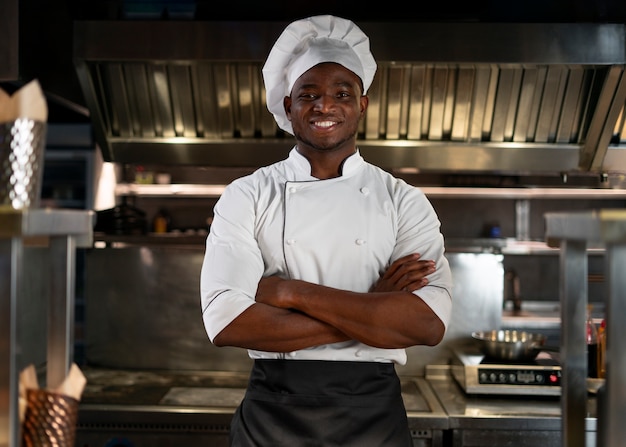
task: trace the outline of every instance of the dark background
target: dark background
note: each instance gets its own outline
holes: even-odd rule
[[[73,22],[77,20],[231,20],[237,21],[256,20],[289,21],[314,14],[333,14],[357,21],[472,22],[563,22],[626,23],[626,0],[468,0],[413,2],[409,3],[384,1],[374,8],[368,7],[363,1],[343,0],[318,2],[303,2],[291,0],[272,1],[232,0],[217,3],[213,0],[69,0],[62,1],[18,0],[19,39],[19,79],[0,83],[0,87],[11,93],[31,79],[38,79],[46,93],[50,111],[49,122],[88,122],[88,117],[72,61]]]

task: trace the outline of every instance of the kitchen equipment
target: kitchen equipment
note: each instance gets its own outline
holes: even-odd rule
[[[555,353],[544,351],[539,352],[534,359],[522,362],[509,362],[491,358],[480,351],[479,347],[475,344],[452,349],[451,368],[453,376],[466,393],[473,394],[514,395],[537,396],[560,396],[562,373],[560,361]]]
[[[461,447],[511,446],[520,447],[573,447],[563,442],[561,400],[557,397],[536,395],[514,396],[475,395],[464,392],[452,376],[450,364],[443,364],[426,366],[425,376],[448,415],[449,427],[448,446]],[[606,446],[610,444],[596,442],[596,421],[598,397],[590,394],[585,413],[585,422],[581,424],[584,431],[582,437],[585,446]]]
[[[146,212],[128,203],[125,198],[121,204],[109,209],[98,211],[94,231],[107,234],[130,235],[142,235],[147,233],[148,227]]]
[[[557,348],[544,346],[547,338],[544,334],[513,330],[492,330],[490,331],[477,331],[472,333],[472,338],[477,341],[481,350],[487,357],[507,362],[520,362],[529,361],[535,359],[541,350],[557,350]]]
[[[448,174],[475,172],[516,172],[521,177],[544,172],[567,172],[571,180],[578,171],[619,172],[625,162],[620,156],[626,140],[618,118],[625,102],[619,80],[623,76],[625,47],[623,23],[556,23],[427,23],[422,20],[383,20],[377,14],[372,23],[363,23],[379,66],[374,87],[368,91],[370,102],[359,133],[359,150],[366,159],[391,169],[418,168],[421,173],[445,170]],[[281,136],[266,108],[259,61],[264,60],[285,24],[277,20],[219,21],[213,17],[207,21],[143,21],[77,20],[73,27],[73,61],[105,162],[234,167],[263,166],[283,158],[293,142]]]

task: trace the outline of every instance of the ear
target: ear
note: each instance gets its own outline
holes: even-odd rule
[[[367,109],[369,102],[369,97],[365,95],[362,95],[360,99],[360,118],[363,118]]]
[[[292,105],[291,97],[287,96],[285,96],[283,100],[283,106],[288,120],[291,121],[291,103]]]

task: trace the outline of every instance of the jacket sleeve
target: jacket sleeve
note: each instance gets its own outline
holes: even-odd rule
[[[440,230],[440,222],[432,205],[420,189],[411,186],[401,195],[398,203],[398,232],[397,241],[392,261],[410,253],[420,253],[422,259],[436,261],[436,271],[428,276],[429,284],[413,293],[418,296],[435,312],[447,328],[451,317],[452,307],[452,277],[450,267],[445,254],[444,238]]]
[[[262,257],[257,243],[254,237],[254,199],[251,193],[237,181],[227,187],[215,206],[214,217],[206,243],[205,253],[200,278],[201,305],[203,320],[207,334],[211,341],[232,321],[245,310],[254,303],[257,287],[264,270]]]

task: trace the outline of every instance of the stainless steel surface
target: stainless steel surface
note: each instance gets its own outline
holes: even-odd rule
[[[367,159],[386,168],[411,168],[426,171],[569,172],[626,171],[624,122],[619,118],[626,102],[626,81],[623,75],[626,49],[624,24],[565,24],[365,22],[358,24],[370,35],[372,48],[380,67],[369,93],[370,106],[360,129],[359,147]],[[265,106],[261,66],[286,22],[174,22],[77,21],[74,30],[74,60],[81,87],[94,124],[96,138],[106,160],[127,163],[188,164],[215,166],[263,166],[286,156],[293,139],[278,130]]]
[[[17,354],[18,344],[16,338],[17,330],[16,323],[18,295],[18,285],[20,281],[20,268],[22,257],[22,246],[18,240],[6,239],[0,239],[0,265],[2,272],[0,311],[0,354],[3,358],[0,362],[0,387],[1,392],[0,407],[0,446],[5,447],[16,446],[19,432],[18,407],[18,387]]]
[[[584,447],[581,423],[585,416],[586,401],[587,395],[586,388],[582,386],[587,375],[587,369],[588,363],[584,321],[579,321],[578,315],[584,315],[581,311],[586,308],[587,298],[585,291],[587,290],[587,274],[588,268],[585,243],[578,241],[564,241],[561,245],[561,275],[560,279],[562,299],[562,334],[561,341],[564,371],[562,400],[563,410],[563,446],[574,447]]]
[[[47,368],[46,384],[49,389],[55,389],[63,383],[67,375],[70,366],[74,360],[73,342],[74,336],[75,282],[76,262],[75,252],[77,247],[75,237],[71,236],[50,238],[50,245],[51,259],[60,260],[51,264],[50,287],[53,292],[49,295],[48,302],[47,337]],[[91,235],[90,227],[84,235]]]
[[[502,317],[502,328],[519,330],[534,331],[544,333],[547,331],[557,331],[560,335],[561,323],[561,309],[559,301],[535,301],[525,300],[522,305],[520,310],[511,309],[511,306],[504,306]]]
[[[91,367],[87,366],[82,369],[87,379],[87,384],[81,398],[81,408],[86,409],[101,406],[141,406],[225,408],[232,412],[240,402],[247,386],[249,371],[199,371],[177,370],[137,370]],[[444,416],[443,410],[421,377],[401,376],[402,391],[407,411],[415,416],[425,413],[439,417]]]
[[[459,198],[474,199],[478,198],[505,199],[516,199],[527,204],[529,200],[548,199],[626,199],[626,189],[616,188],[599,189],[591,188],[526,188],[452,187],[420,186],[421,190],[430,198]],[[115,194],[119,196],[172,197],[194,197],[217,198],[223,193],[226,184],[196,184],[180,183],[164,185],[158,184],[148,184],[126,183],[122,182],[115,185]],[[516,219],[528,219],[529,208],[516,209]],[[215,172],[211,172],[207,177],[212,176]],[[242,176],[250,172],[242,172]],[[520,240],[520,235],[515,238]]]
[[[228,430],[233,413],[244,395],[247,384],[248,374],[243,372],[195,371],[156,371],[92,368],[88,367],[83,370],[87,379],[87,384],[80,403],[77,442],[89,445],[104,445],[112,439],[126,439],[137,447],[169,445],[153,437],[159,432],[172,445],[227,445]],[[441,441],[442,432],[447,429],[447,415],[430,387],[423,377],[403,377],[401,378],[402,392],[410,427],[416,437],[427,437]],[[434,447],[442,447],[441,443],[428,443]]]
[[[112,368],[166,370],[248,371],[251,363],[246,350],[232,347],[218,348],[211,344],[203,325],[199,302],[200,293],[198,280],[204,252],[204,243],[185,245],[149,243],[138,237],[133,245],[124,245],[114,248],[94,248],[86,252],[86,274],[89,279],[86,284],[85,329],[86,357],[89,364]]]
[[[622,273],[626,260],[626,210],[595,210],[590,212],[568,213],[546,213],[546,236],[549,244],[560,247],[561,270],[560,275],[563,331],[562,350],[564,373],[564,396],[563,400],[564,428],[564,445],[571,446],[583,445],[579,439],[581,420],[584,416],[586,395],[581,389],[586,376],[587,368],[585,353],[585,314],[587,302],[587,244],[598,242],[605,245],[607,256],[606,275],[607,291],[607,340],[607,365],[606,398],[600,411],[604,418],[598,422],[605,445],[615,447],[621,445],[626,437],[626,426],[622,423],[626,408],[626,330],[621,320],[626,313],[626,276]]]
[[[226,391],[230,391],[238,396],[242,396],[242,392],[247,386],[249,371],[216,371],[200,370],[196,371],[182,370],[157,370],[110,368],[85,366],[82,370],[88,380],[81,399],[81,409],[99,406],[108,406],[112,408],[120,406],[129,406],[138,407],[142,406],[183,407],[197,406],[204,407],[223,407],[231,411],[238,405],[238,401],[233,405],[231,399],[215,399],[218,395],[213,393],[211,401],[197,402],[197,397],[188,395],[180,396],[173,402],[172,390],[193,390],[201,392],[208,390],[222,390],[226,396]]]
[[[200,243],[186,245],[170,243],[159,244],[155,236],[151,242],[143,238],[120,238],[118,244],[114,237],[106,239],[113,248],[95,248],[86,252],[86,274],[89,279],[86,285],[85,339],[87,363],[104,367],[129,369],[162,369],[227,371],[248,371],[252,362],[244,349],[226,347],[219,348],[212,345],[206,334],[198,306],[199,288],[198,276],[202,263],[204,245]],[[453,292],[456,296],[463,296],[453,310],[452,322],[443,342],[437,347],[418,346],[409,348],[407,365],[397,367],[400,373],[409,376],[422,376],[425,365],[437,361],[445,361],[449,356],[449,346],[462,339],[473,330],[499,327],[502,309],[502,255],[490,253],[451,253],[447,255],[456,283]]]
[[[48,344],[47,381],[46,386],[53,388],[59,385],[65,377],[70,365],[73,337],[71,312],[67,309],[73,309],[74,265],[74,247],[92,242],[92,233],[93,211],[61,210],[4,210],[0,211],[0,267],[2,271],[1,277],[7,279],[1,282],[0,301],[0,398],[0,446],[17,446],[19,427],[17,399],[18,395],[18,377],[17,350],[21,347],[17,338],[17,316],[20,311],[20,298],[25,289],[22,283],[24,276],[23,256],[25,239],[32,237],[48,237],[50,246],[52,277],[49,286]]]
[[[92,229],[94,224],[95,213],[91,211],[87,211],[63,209],[41,208],[43,209],[11,210],[3,210],[0,214],[0,238],[39,236],[61,236],[70,235],[76,238],[77,246],[88,247],[93,243]]]
[[[562,416],[561,403],[558,396],[490,396],[466,394],[451,375],[450,365],[429,365],[426,370],[426,379],[448,415],[449,427],[453,446],[470,446],[474,447],[499,446],[534,447],[539,445],[549,447],[560,447],[562,440],[561,432]],[[587,416],[581,423],[582,429],[582,442],[586,441],[588,446],[595,445],[597,425],[596,415],[597,411],[595,396],[588,399]]]
[[[408,360],[406,365],[397,367],[401,374],[412,376],[424,376],[424,366],[431,363],[446,363],[450,357],[450,349],[460,343],[466,341],[468,335],[474,330],[486,330],[493,327],[499,327],[502,313],[502,296],[503,278],[502,255],[493,253],[446,253],[454,280],[452,294],[454,302],[451,319],[448,329],[441,343],[437,347],[415,346],[407,349]]]

